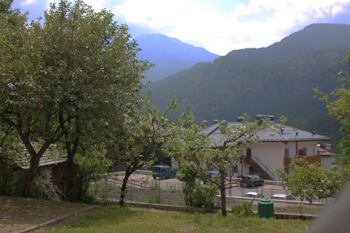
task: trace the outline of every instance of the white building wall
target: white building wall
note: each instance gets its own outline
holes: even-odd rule
[[[316,148],[317,144],[317,142],[313,141],[307,141],[305,142],[299,142],[298,145],[299,149],[301,149],[302,150],[305,146],[307,149],[307,156],[313,156],[317,154]]]
[[[305,146],[307,149],[307,156],[313,156],[317,154],[317,142],[311,141],[308,141],[304,142],[298,142],[298,152],[300,148],[302,151]],[[290,142],[286,143],[281,143],[284,145],[284,149],[287,149],[288,147],[289,151],[289,158],[293,158],[296,157],[297,153],[297,142]],[[284,156],[284,150],[283,151],[283,158]]]
[[[268,169],[272,172],[279,168],[283,167],[284,161],[284,152],[285,144],[276,142],[275,143],[271,142],[266,142],[260,145],[253,145],[250,147],[252,151],[252,156],[255,161],[258,158],[261,163],[265,165],[267,165]]]
[[[171,157],[171,164],[172,170],[179,171],[180,169],[179,162],[174,159],[174,157]]]
[[[289,149],[289,158],[294,158],[297,153],[296,142],[290,142],[286,143],[282,142],[265,142],[260,145],[254,145],[250,146],[253,159],[256,160],[258,156],[260,162],[265,165],[267,165],[268,169],[272,172],[279,168],[283,168],[284,164],[285,149]],[[298,150],[300,149],[302,150],[305,146],[307,149],[307,156],[313,156],[317,154],[316,147],[317,149],[317,142],[313,141],[309,141],[305,142],[298,142]],[[242,174],[247,175],[249,172],[249,168],[245,167]]]

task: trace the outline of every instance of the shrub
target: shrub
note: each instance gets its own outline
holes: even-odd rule
[[[23,191],[24,185],[27,175],[27,171],[23,171],[19,172],[19,177],[15,180],[12,167],[11,165],[4,164],[0,164],[0,195],[9,196],[21,196],[21,192]]]
[[[89,192],[89,188],[92,183],[103,179],[103,174],[105,174],[109,167],[112,162],[106,158],[103,153],[99,153],[95,153],[82,155],[78,154],[75,157],[76,170],[77,180],[77,191],[78,201],[89,203],[91,203],[94,201],[94,197]]]
[[[61,200],[58,195],[59,191],[59,188],[51,183],[50,181],[40,176],[37,176],[34,181],[34,183],[31,192],[31,197],[35,198],[40,199],[48,200],[61,201]]]
[[[247,204],[244,202],[241,203],[241,205],[237,205],[233,207],[232,206],[232,211],[228,213],[228,216],[245,217],[261,218],[260,217],[260,216],[254,213],[252,210],[253,203],[255,199],[254,199],[248,204]],[[217,215],[221,216],[222,214],[221,210],[220,209],[217,213]]]
[[[202,186],[200,178],[197,172],[196,172],[188,166],[184,166],[181,171],[177,174],[177,178],[181,181],[184,182],[182,191],[185,195],[185,203],[190,206],[197,207],[205,207],[209,209],[213,207],[214,199],[217,193],[218,187],[211,183],[207,186]]]

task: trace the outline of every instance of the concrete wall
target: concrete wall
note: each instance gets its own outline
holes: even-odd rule
[[[174,157],[172,157],[171,160],[171,166],[173,170],[178,171],[180,170],[179,162],[174,159]]]
[[[321,167],[326,167],[331,168],[332,166],[332,156],[330,155],[323,155],[321,158]]]
[[[283,143],[278,143],[266,142],[260,145],[253,145],[250,147],[252,151],[252,157],[256,162],[257,158],[258,158],[261,163],[268,166],[267,167],[271,172],[275,171],[278,167],[279,168],[283,167],[284,159],[284,152],[285,144]]]

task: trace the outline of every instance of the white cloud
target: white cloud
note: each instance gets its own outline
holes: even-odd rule
[[[29,5],[33,3],[36,3],[38,1],[36,0],[25,0],[27,1],[23,1],[19,4],[22,6],[26,6]]]
[[[333,17],[340,13],[342,13],[344,10],[345,9],[341,6],[337,5],[338,6],[334,6],[332,10],[332,15]]]
[[[114,6],[111,10],[115,13],[117,18],[122,18],[127,23],[141,24],[168,36],[174,37],[197,46],[203,46],[208,50],[217,54],[224,55],[231,50],[250,47],[265,47],[280,40],[297,29],[315,22],[322,18],[336,15],[342,12],[346,4],[350,3],[350,0],[305,0],[301,1],[297,0],[252,0],[246,5],[240,3],[231,8],[223,9],[216,0],[123,0],[121,4]],[[85,0],[86,3],[92,5],[94,9],[98,11],[108,4],[112,6],[112,2],[108,0]],[[26,0],[26,2],[34,1],[36,0]]]

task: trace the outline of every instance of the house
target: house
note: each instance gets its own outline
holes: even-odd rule
[[[58,152],[54,151],[49,151],[44,153],[41,158],[39,162],[38,174],[44,179],[50,181],[50,183],[57,186],[61,192],[61,194],[66,195],[67,188],[66,181],[66,166],[67,158],[60,156]],[[12,176],[10,179],[15,182],[20,178],[23,172],[29,169],[30,158],[25,149],[25,153],[23,156],[19,156],[15,159],[13,164],[10,167],[12,171]],[[7,160],[0,159],[0,168],[8,167]],[[0,175],[2,175],[1,170]]]
[[[279,168],[285,168],[285,170],[288,174],[291,172],[288,167],[292,159],[303,155],[310,164],[317,162],[324,166],[331,167],[331,153],[325,153],[319,145],[320,142],[329,143],[330,138],[326,136],[298,129],[286,125],[281,128],[269,128],[258,131],[258,134],[261,144],[253,144],[242,153],[242,158],[240,163],[230,171],[227,171],[227,175],[236,177],[240,175],[245,175],[258,173],[265,179],[275,179],[274,171]],[[212,145],[221,145],[225,138],[225,135],[220,132],[219,125],[223,123],[228,125],[228,127],[233,125],[242,124],[241,118],[237,118],[237,122],[230,122],[214,120],[212,125],[203,130],[202,132],[208,135],[212,141]],[[174,160],[172,165],[173,169],[179,166],[177,162]],[[267,116],[273,120],[274,120],[274,116]],[[261,118],[261,115],[257,115],[256,119]]]
[[[39,164],[38,173],[44,179],[48,180],[54,185],[56,185],[65,195],[66,187],[65,177],[66,175],[66,164],[67,158],[65,158],[55,155],[57,156],[49,156],[45,154],[40,158]],[[17,165],[14,172],[15,178],[18,177],[20,172],[29,169],[29,165],[30,157],[29,155],[26,157],[15,161]]]

